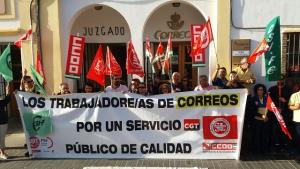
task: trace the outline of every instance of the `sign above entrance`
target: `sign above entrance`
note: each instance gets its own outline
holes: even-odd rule
[[[78,16],[75,21],[72,28],[72,34],[78,34],[86,38],[86,43],[127,43],[130,39],[130,31],[127,22],[121,14],[115,10],[111,8],[106,6],[102,6],[101,10],[95,10],[94,6],[93,8],[88,9]]]
[[[185,4],[181,4],[180,6],[175,8],[171,5],[165,5],[160,8],[150,16],[145,26],[144,33],[145,37],[148,36],[151,42],[158,42],[159,38],[163,41],[167,41],[168,37],[171,32],[172,36],[172,40],[176,42],[181,41],[190,41],[191,36],[190,31],[190,24],[201,24],[205,23],[205,19],[199,11],[191,6]]]

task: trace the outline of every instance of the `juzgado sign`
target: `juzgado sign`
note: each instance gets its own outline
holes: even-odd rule
[[[91,27],[85,26],[83,27],[82,28],[83,32],[83,36],[124,36],[125,34],[125,27],[121,26],[108,26],[110,27],[104,26],[93,26]]]
[[[186,92],[145,97],[135,94],[127,94],[111,92],[104,93],[76,94],[46,97],[39,95],[17,91],[16,96],[23,123],[26,128],[26,137],[28,145],[31,145],[33,157],[42,158],[158,158],[181,159],[238,159],[239,157],[246,99],[246,90],[242,89],[234,90],[218,90],[203,92]],[[51,122],[54,130],[48,130],[48,135],[43,135],[38,132],[35,133],[30,131],[31,123],[37,123],[24,118],[31,114],[39,114],[39,112],[50,112]],[[49,125],[39,119],[39,128],[45,128]]]

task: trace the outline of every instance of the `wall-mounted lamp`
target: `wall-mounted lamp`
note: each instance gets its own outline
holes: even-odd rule
[[[178,3],[172,3],[172,6],[175,7],[180,7],[181,3],[177,2]]]
[[[97,10],[102,10],[103,8],[103,6],[95,6],[94,9]]]

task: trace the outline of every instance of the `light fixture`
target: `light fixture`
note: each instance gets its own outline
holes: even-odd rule
[[[97,10],[102,10],[103,8],[103,6],[95,6],[94,9]]]
[[[178,3],[172,3],[172,6],[175,7],[180,7],[181,3],[177,2]]]

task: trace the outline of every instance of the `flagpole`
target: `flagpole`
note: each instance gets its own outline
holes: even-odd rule
[[[215,42],[213,39],[213,44],[215,52],[215,53],[217,64],[219,64],[218,60],[217,51],[215,45],[216,47]]]

